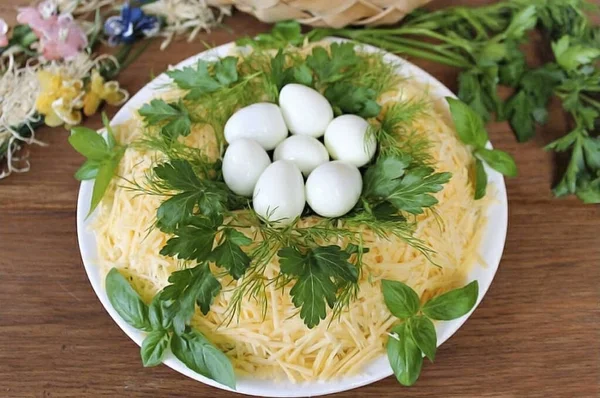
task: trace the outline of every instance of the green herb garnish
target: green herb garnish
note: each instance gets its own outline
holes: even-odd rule
[[[191,67],[186,67],[165,72],[167,75],[172,78],[176,85],[185,90],[189,90],[185,97],[188,100],[197,100],[205,95],[228,87],[232,84],[238,81],[237,64],[238,58],[231,56],[220,59],[213,64],[203,60],[199,60],[195,68]],[[209,65],[211,69],[209,72]]]
[[[398,211],[403,211],[413,214],[422,214],[424,209],[436,205],[438,201],[432,194],[441,191],[444,184],[449,181],[452,173],[435,173],[433,168],[426,166],[409,167],[412,161],[411,156],[386,156],[380,155],[375,164],[367,168],[364,178],[363,198],[373,207],[385,203],[389,203]]]
[[[162,163],[154,167],[148,178],[148,183],[146,187],[137,187],[140,191],[152,194],[162,194],[170,197],[160,205],[157,211],[157,226],[162,230],[167,232],[171,231],[190,217],[196,214],[202,214],[208,217],[224,213],[229,206],[233,208],[240,199],[230,191],[223,181],[216,181],[197,175],[189,161],[181,159],[175,159],[168,162]]]
[[[142,344],[140,352],[144,366],[155,366],[161,363],[169,347],[174,355],[190,369],[235,390],[235,376],[232,365],[227,356],[206,339],[199,331],[186,327],[181,328],[176,317],[181,316],[171,307],[185,301],[185,305],[194,305],[194,301],[201,295],[197,286],[181,289],[181,285],[185,284],[190,278],[186,275],[195,273],[189,270],[185,276],[182,271],[174,272],[168,280],[174,279],[176,283],[175,287],[167,288],[159,295],[168,299],[170,307],[164,306],[162,300],[155,299],[150,306],[145,303],[116,268],[112,268],[106,277],[105,285],[109,300],[116,311],[126,322],[135,328],[148,332]],[[182,300],[179,296],[186,296]]]
[[[402,282],[387,280],[382,280],[382,290],[386,306],[395,317],[399,318],[403,322],[392,328],[387,344],[387,353],[390,364],[398,381],[403,385],[410,386],[416,382],[420,374],[423,362],[423,355],[434,361],[437,348],[437,338],[435,328],[432,320],[452,320],[467,314],[474,306],[478,297],[478,282],[474,281],[462,288],[455,289],[433,298],[421,305],[419,297],[414,290]]]
[[[164,136],[170,141],[174,140],[179,136],[186,136],[190,134],[192,122],[189,112],[182,101],[172,103],[168,103],[163,100],[157,99],[153,99],[149,104],[145,104],[139,109],[139,113],[148,125],[159,125],[161,133]]]
[[[338,298],[338,290],[350,288],[358,282],[359,273],[357,267],[348,261],[352,254],[335,245],[330,245],[302,251],[294,247],[287,247],[279,250],[278,254],[280,261],[281,272],[284,276],[286,284],[292,281],[296,281],[290,292],[293,304],[300,309],[300,315],[307,327],[312,328],[326,317],[326,305],[333,309]]]
[[[105,140],[97,131],[83,127],[75,127],[71,130],[71,134],[68,139],[71,146],[78,152],[87,158],[86,162],[79,168],[75,174],[75,178],[81,181],[95,179],[94,184],[91,201],[90,208],[88,215],[94,211],[102,199],[107,190],[110,183],[115,174],[126,147],[122,146],[117,143],[112,129],[105,115],[103,113],[103,122],[106,129],[107,139]]]
[[[496,149],[492,150],[485,147],[488,141],[488,135],[482,118],[471,108],[461,101],[450,97],[446,98],[450,108],[450,112],[454,122],[456,131],[461,141],[473,148],[473,152],[476,158],[474,163],[475,175],[475,199],[481,199],[485,194],[487,183],[487,177],[481,161],[485,161],[489,166],[502,174],[506,176],[513,177],[517,176],[517,167],[512,157],[507,153]]]

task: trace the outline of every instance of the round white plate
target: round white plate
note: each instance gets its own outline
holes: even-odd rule
[[[270,397],[294,397],[323,395],[352,389],[366,385],[392,375],[392,371],[384,354],[365,368],[362,374],[326,382],[310,382],[296,384],[286,381],[276,382],[245,377],[239,377],[237,381],[237,392],[250,395]],[[503,176],[486,166],[489,182],[496,188],[487,192],[496,195],[495,203],[490,206],[487,225],[480,251],[486,266],[476,265],[469,275],[468,280],[478,279],[479,289],[478,305],[489,288],[498,267],[504,246],[507,228],[507,199]],[[125,323],[111,305],[104,289],[104,276],[95,264],[96,256],[96,241],[94,233],[90,231],[89,224],[93,216],[86,220],[89,208],[93,185],[92,181],[84,181],[81,185],[78,198],[77,223],[79,245],[83,261],[88,277],[95,292],[106,310],[122,330],[140,346],[146,334]],[[444,97],[455,95],[435,78],[416,66],[392,54],[385,54],[385,60],[398,65],[398,73],[428,87],[432,97],[444,102]],[[136,110],[155,96],[170,79],[163,73],[143,88],[127,102],[115,116],[111,124],[115,125],[126,122]],[[166,357],[164,364],[185,375],[206,384],[227,390],[229,389],[190,370],[170,353]],[[229,43],[189,58],[176,65],[176,69],[195,64],[199,58],[208,60],[226,56],[235,44]],[[470,315],[470,313],[454,321],[440,322],[436,325],[439,346],[457,331]],[[357,46],[363,51],[381,51],[372,46]],[[446,107],[446,118],[450,117]]]

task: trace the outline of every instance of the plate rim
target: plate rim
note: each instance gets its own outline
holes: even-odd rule
[[[350,390],[370,384],[392,375],[393,373],[384,355],[372,361],[366,368],[376,367],[374,371],[327,381],[303,382],[295,384],[287,381],[273,383],[266,379],[257,379],[239,378],[235,391],[192,371],[169,352],[163,363],[179,373],[208,385],[229,391],[253,396],[284,397],[317,396]],[[498,268],[505,246],[508,224],[508,202],[505,183],[502,175],[485,165],[489,180],[494,183],[496,198],[500,202],[494,207],[495,213],[490,215],[492,206],[488,209],[485,239],[492,231],[495,240],[483,239],[479,249],[491,243],[493,247],[490,255],[484,257],[493,259],[486,266],[487,283],[481,283],[477,302],[471,311],[462,317],[452,321],[444,322],[442,332],[438,331],[438,348],[458,331],[482,301],[492,283]],[[145,333],[135,329],[126,323],[116,312],[109,301],[104,288],[104,279],[94,261],[96,245],[95,234],[87,229],[94,215],[87,216],[93,183],[89,181],[81,181],[77,202],[77,237],[83,264],[88,278],[96,295],[107,312],[125,334],[140,347]],[[357,48],[362,51],[383,53],[385,60],[396,64],[401,74],[409,74],[446,96],[457,98],[448,88],[432,75],[403,58],[369,45],[355,43]],[[143,87],[124,104],[111,121],[111,125],[121,123],[129,119],[131,114],[146,102],[170,80],[164,72]],[[199,59],[215,59],[225,55],[236,46],[234,42],[230,42],[189,57],[168,69],[179,69],[194,64]],[[345,42],[349,40],[329,36],[325,41],[336,42]],[[493,232],[489,220],[493,215],[496,220]],[[493,148],[488,140],[487,147]],[[483,268],[479,264],[473,268]],[[438,322],[436,330],[441,328]]]

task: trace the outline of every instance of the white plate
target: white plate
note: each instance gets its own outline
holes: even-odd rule
[[[362,374],[326,382],[315,382],[295,384],[290,382],[277,382],[241,377],[237,381],[237,392],[250,395],[272,397],[290,397],[315,396],[349,390],[369,384],[392,375],[392,371],[384,354],[367,366]],[[496,190],[489,190],[496,195],[496,201],[489,209],[487,226],[480,251],[487,266],[476,265],[469,275],[468,280],[476,279],[479,283],[479,295],[476,307],[480,302],[490,286],[497,269],[504,247],[507,228],[507,199],[503,175],[486,167],[490,184],[494,186]],[[93,185],[92,181],[84,181],[81,185],[78,200],[77,219],[78,237],[81,254],[88,277],[96,294],[109,314],[123,331],[140,346],[146,335],[124,322],[111,305],[106,294],[103,281],[104,277],[95,264],[96,254],[96,244],[95,235],[88,229],[91,218],[85,219],[89,209]],[[398,74],[411,78],[420,84],[427,85],[433,98],[442,98],[455,95],[436,79],[416,66],[392,54],[385,54],[385,60],[399,65]],[[151,99],[170,79],[163,73],[133,96],[114,117],[111,124],[115,125],[126,122],[138,108]],[[163,362],[169,367],[187,376],[206,384],[227,390],[229,389],[190,370],[170,353]],[[189,58],[176,65],[177,69],[195,64],[198,59],[214,59],[227,55],[234,44],[229,43]],[[441,322],[436,325],[439,346],[457,331],[470,315],[470,313],[460,318],[447,322]],[[371,46],[359,46],[364,51],[381,51]],[[449,117],[447,107],[445,117]],[[435,366],[448,366],[442,363]]]

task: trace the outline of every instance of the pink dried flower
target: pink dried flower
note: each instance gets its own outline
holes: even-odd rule
[[[4,20],[0,18],[0,47],[4,47],[8,45],[8,37],[7,39],[8,26]]]
[[[45,59],[50,60],[66,59],[71,58],[87,46],[88,43],[86,34],[73,18],[70,14],[58,15],[56,8],[49,2],[45,2],[40,4],[37,8],[29,7],[20,9],[17,18],[19,23],[26,24],[30,26],[40,40],[40,49]]]

